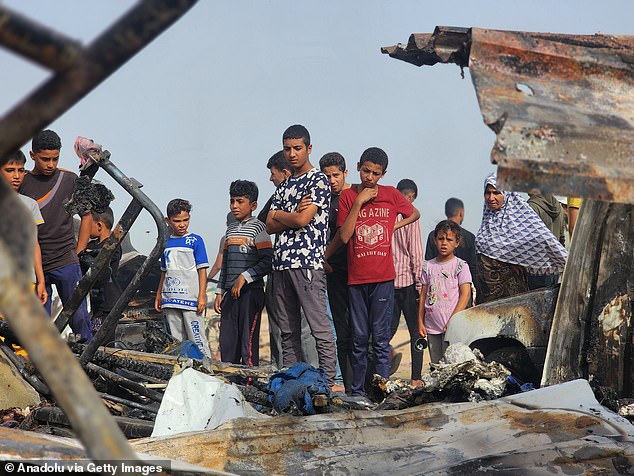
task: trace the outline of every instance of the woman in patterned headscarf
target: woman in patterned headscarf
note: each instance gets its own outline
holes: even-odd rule
[[[528,291],[526,272],[536,275],[561,274],[567,258],[567,252],[538,216],[521,196],[516,193],[503,191],[497,188],[495,174],[491,174],[484,181],[484,195],[485,201],[481,226],[476,237],[476,245],[478,276],[476,287],[478,304]]]

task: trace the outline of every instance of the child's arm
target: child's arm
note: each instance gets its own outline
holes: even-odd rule
[[[206,286],[207,288],[207,267],[197,269],[198,277],[199,291],[197,299],[197,314],[202,315],[206,307],[207,301]]]
[[[378,187],[373,188],[364,188],[360,191],[355,200],[344,222],[340,228],[340,237],[343,243],[347,244],[353,235],[357,219],[362,206],[377,196],[378,192]]]
[[[166,272],[162,271],[158,286],[158,288],[156,294],[155,303],[154,307],[157,312],[160,312],[162,307],[162,289],[166,274]]]
[[[42,264],[41,249],[38,241],[36,241],[34,255],[34,268],[36,279],[36,290],[38,298],[42,304],[45,304],[48,298],[48,294],[46,289],[43,268]]]
[[[89,213],[85,213],[81,218],[81,222],[78,237],[76,248],[76,253],[78,254],[86,248],[88,243],[90,239],[90,232],[92,224],[92,215]]]
[[[275,219],[276,213],[279,210],[272,210],[267,214],[266,223],[266,229],[267,233],[272,234],[276,234],[281,232],[288,228],[288,227],[284,225],[280,222]]]
[[[232,295],[235,299],[239,298],[242,287],[247,283],[251,283],[258,280],[263,280],[265,276],[269,274],[272,266],[273,250],[272,244],[269,235],[263,230],[256,236],[254,244],[258,259],[255,264],[241,273],[236,280],[231,290]]]
[[[402,220],[396,222],[395,227],[394,225],[394,230],[396,230],[407,225],[416,221],[420,218],[420,213],[414,206],[412,214]]]
[[[465,309],[466,309],[469,299],[471,292],[471,283],[464,283],[459,286],[459,297],[458,302],[444,328],[444,331],[446,331],[449,321],[453,315]]]
[[[341,238],[341,229],[338,229],[330,243],[327,248],[325,252],[324,258],[326,262],[340,247],[345,246]]]
[[[425,300],[427,292],[428,286],[423,283],[420,293],[419,297],[418,314],[418,321],[419,335],[422,337],[426,337],[427,335],[426,329],[424,324],[425,316]]]

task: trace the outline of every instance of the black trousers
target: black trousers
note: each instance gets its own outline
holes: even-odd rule
[[[415,341],[419,338],[418,325],[418,293],[414,284],[403,288],[394,289],[394,306],[391,324],[391,339],[396,334],[400,321],[401,313],[404,315],[410,337],[410,349],[412,366],[411,371],[411,380],[421,380],[423,353],[415,350]]]
[[[326,275],[327,283],[328,298],[335,328],[336,334],[336,339],[337,355],[346,391],[350,391],[352,382],[352,367],[351,363],[352,343],[348,295],[347,272],[334,271]]]

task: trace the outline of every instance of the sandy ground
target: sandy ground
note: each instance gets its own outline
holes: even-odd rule
[[[401,363],[397,371],[392,377],[409,380],[411,375],[411,354],[409,348],[409,333],[403,317],[401,317],[400,326],[391,343],[395,350],[403,354]],[[266,363],[270,362],[270,347],[268,327],[268,316],[265,309],[263,312],[260,334],[260,359],[262,363]],[[207,328],[207,334],[212,352],[216,352],[218,348],[218,324],[219,316],[214,313],[212,309],[208,309],[206,314]],[[429,355],[428,350],[424,350],[423,372],[429,372]]]

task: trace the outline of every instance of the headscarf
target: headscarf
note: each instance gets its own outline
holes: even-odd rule
[[[563,271],[568,254],[566,250],[529,205],[519,194],[500,190],[504,195],[504,203],[499,210],[493,211],[484,203],[482,222],[476,237],[476,252],[500,261],[525,267],[529,274],[538,275],[559,274]],[[497,189],[495,174],[491,174],[484,180],[484,191],[489,184]]]

